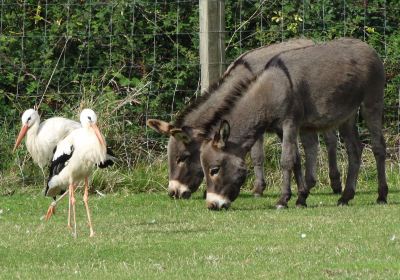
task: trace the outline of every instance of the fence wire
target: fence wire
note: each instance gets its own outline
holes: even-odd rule
[[[90,105],[98,111],[110,143],[116,147],[120,156],[129,167],[142,158],[152,158],[153,151],[165,146],[165,140],[146,128],[145,123],[146,119],[155,117],[171,121],[182,108],[199,93],[200,82],[198,0],[186,0],[78,1],[40,1],[22,0],[16,1],[0,0],[0,93],[3,99],[0,105],[5,114],[2,130],[8,132],[4,143],[12,143],[22,111],[39,104],[43,119],[57,114],[75,118],[80,108]],[[387,0],[359,0],[353,1],[303,0],[299,1],[279,0],[243,0],[239,1],[225,1],[226,11],[226,59],[228,64],[246,50],[296,37],[304,37],[325,41],[342,36],[360,38],[375,47],[385,63],[388,81],[386,89],[385,122],[390,145],[389,150],[400,152],[399,142],[400,48],[400,7]],[[2,151],[2,156],[10,156],[8,152]]]

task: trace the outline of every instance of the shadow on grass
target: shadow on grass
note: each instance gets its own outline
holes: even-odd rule
[[[145,233],[152,234],[185,234],[204,233],[209,232],[212,230],[210,229],[165,229],[151,228],[149,229],[144,231]]]
[[[311,195],[320,196],[339,196],[342,194],[335,194],[332,192],[319,192],[315,193],[311,192],[310,196]],[[356,190],[356,195],[359,194],[377,194],[377,190]],[[400,193],[400,190],[398,189],[391,190],[389,187],[389,194],[394,193]],[[312,191],[314,190],[310,190]]]
[[[275,191],[274,192],[270,192],[266,189],[261,197],[256,197],[251,193],[240,193],[239,198],[244,199],[248,199],[269,198],[278,198],[280,195],[280,193]],[[311,196],[325,196],[340,197],[341,194],[336,194],[329,190],[330,191],[326,191],[320,192],[319,190],[315,190],[318,191],[314,193],[315,189],[312,189],[310,195]],[[205,190],[200,190],[194,193],[193,193],[190,199],[193,200],[204,200],[205,198],[205,193],[204,195]],[[360,194],[373,194],[377,193],[377,190],[360,190],[362,191],[357,190],[355,195]],[[400,189],[391,190],[389,187],[389,194],[394,193],[400,193]],[[294,190],[293,193],[293,197],[297,196],[296,195],[296,190]]]
[[[271,205],[269,201],[267,206],[266,203],[259,204],[259,201],[265,200],[265,202],[272,199],[277,201],[280,196],[280,192],[274,190],[273,192],[265,190],[264,194],[260,197],[255,197],[252,193],[248,192],[244,192],[239,195],[238,199],[248,201],[254,200],[258,202],[256,205],[249,202],[248,206],[244,205],[236,206],[236,203],[233,203],[232,207],[227,211],[242,211],[277,210],[274,201]],[[319,204],[308,205],[308,209],[321,208],[334,208],[338,207],[337,202],[341,194],[335,194],[329,189],[322,191],[317,189],[313,189],[310,195],[313,199],[318,199],[318,197],[324,198],[324,201],[328,197],[332,197],[332,200],[321,205]],[[184,201],[204,201],[204,189],[200,189],[191,196],[188,200],[182,199]],[[357,190],[354,198],[377,194],[377,190]],[[375,198],[369,201],[362,204],[366,206],[371,206],[376,205]],[[389,188],[389,195],[394,194],[400,193],[400,189],[390,190]],[[389,196],[389,202],[388,205],[400,205],[400,202],[391,201]],[[290,201],[292,202],[296,200],[297,196],[295,189],[293,195]],[[351,200],[349,205],[343,207],[350,207],[354,206]],[[295,205],[288,208],[291,209],[295,208]],[[145,225],[148,223],[141,223],[141,225]],[[172,202],[175,199],[170,198]],[[165,194],[166,198],[169,195]],[[357,206],[361,206],[358,203]],[[224,213],[224,210],[220,211]]]
[[[265,210],[280,211],[289,211],[295,209],[313,209],[322,208],[326,209],[341,208],[341,207],[346,208],[350,207],[369,206],[367,207],[375,206],[382,207],[396,205],[400,205],[400,202],[388,202],[387,204],[383,205],[378,204],[375,202],[368,202],[361,204],[363,205],[359,204],[355,205],[350,202],[350,204],[346,206],[338,206],[335,201],[334,203],[325,204],[321,205],[317,204],[309,205],[306,207],[302,207],[290,206],[287,208],[281,209],[277,209],[275,205],[269,205],[258,207],[244,206],[240,206],[238,207],[234,206],[228,210],[223,210],[219,212],[230,211],[250,211],[248,212],[255,211]]]
[[[355,207],[364,206],[380,206],[384,207],[386,205],[400,205],[400,201],[391,201],[389,197],[388,204],[382,204],[384,205],[377,204],[374,197],[371,201],[364,202],[361,204],[354,204],[352,199],[347,206],[337,206],[337,200],[340,196],[340,194],[335,194],[331,192],[320,192],[316,193],[311,193],[310,196],[314,199],[318,199],[318,197],[325,197],[331,196],[333,201],[325,202],[322,204],[309,204],[303,209],[327,208],[350,207],[357,206]],[[279,211],[283,211],[296,208],[301,209],[303,208],[294,206],[284,209],[277,209],[275,204],[271,205],[261,205],[263,206],[255,205],[244,206],[242,205],[237,207],[234,205],[229,211],[258,211],[264,209]],[[275,192],[268,195],[264,195],[261,197],[256,198],[251,194],[247,193],[241,194],[238,199],[274,199],[278,200],[280,194]],[[367,190],[363,191],[357,191],[354,199],[355,199],[376,194],[377,196],[377,191],[373,190]],[[397,190],[389,191],[389,196],[392,194],[400,193],[400,190],[395,189]],[[289,202],[295,201],[298,195],[294,194]]]

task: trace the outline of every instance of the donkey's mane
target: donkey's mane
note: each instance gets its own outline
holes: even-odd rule
[[[205,122],[197,128],[201,130],[204,135],[208,135],[211,131],[213,127],[219,123],[223,116],[231,112],[235,105],[241,98],[252,83],[256,79],[256,75],[252,78],[246,78],[242,80],[237,84],[235,85],[233,90],[231,94],[225,97],[221,105],[217,108],[215,110],[211,117]]]
[[[251,72],[251,68],[247,61],[243,60],[240,56],[240,58],[236,60],[231,68],[229,68],[219,80],[210,85],[206,91],[201,96],[191,100],[189,104],[183,111],[178,114],[174,124],[177,127],[182,127],[186,118],[189,114],[193,112],[206,102],[210,97],[213,93],[217,91],[225,81],[226,78],[230,76],[231,71],[239,65],[242,65]],[[242,94],[242,91],[246,89],[248,85],[243,85],[250,80],[246,79],[240,82],[239,85],[235,86],[232,93],[226,97],[221,106],[221,109],[226,104],[232,107],[238,98],[238,96]]]
[[[177,127],[181,127],[183,124],[185,119],[190,113],[194,111],[207,101],[213,92],[215,92],[222,84],[224,82],[225,76],[223,76],[217,81],[210,85],[208,89],[204,91],[204,92],[201,96],[197,96],[193,99],[190,102],[188,106],[187,106],[179,113],[178,114],[174,124]]]

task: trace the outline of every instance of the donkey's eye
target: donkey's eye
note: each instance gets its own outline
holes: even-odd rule
[[[182,156],[177,158],[177,163],[179,164],[185,162],[189,157],[189,155],[184,155]]]
[[[211,167],[209,171],[210,175],[213,176],[217,175],[219,173],[220,167],[218,166],[214,167]]]

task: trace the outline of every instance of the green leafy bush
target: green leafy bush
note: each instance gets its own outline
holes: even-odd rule
[[[115,150],[123,165],[129,167],[147,159],[154,159],[155,151],[164,150],[166,140],[145,128],[145,118],[152,117],[173,120],[176,113],[199,94],[199,40],[198,0],[172,1],[150,1],[142,0],[130,1],[60,0],[48,1],[19,0],[15,1],[3,1],[0,5],[1,16],[0,33],[0,96],[1,122],[0,169],[17,170],[11,150],[19,126],[21,113],[39,103],[42,118],[60,115],[77,119],[79,110],[89,105],[99,113],[101,126],[109,143]],[[400,10],[396,1],[373,0],[367,1],[282,1],[270,1],[242,0],[238,1],[225,1],[226,15],[226,57],[228,63],[246,50],[295,37],[305,36],[320,41],[346,36],[364,39],[378,51],[385,63],[387,74],[386,101],[386,125],[392,134],[397,133],[400,45]]]

